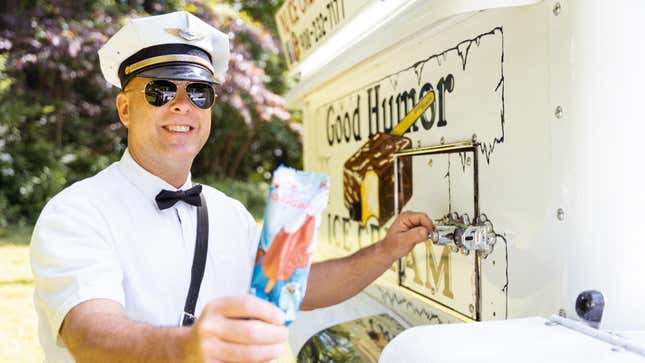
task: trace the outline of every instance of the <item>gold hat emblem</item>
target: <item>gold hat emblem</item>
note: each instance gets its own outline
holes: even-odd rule
[[[181,38],[191,42],[194,41],[199,41],[205,38],[205,35],[201,33],[191,31],[188,29],[170,28],[166,28],[165,31],[173,35]]]

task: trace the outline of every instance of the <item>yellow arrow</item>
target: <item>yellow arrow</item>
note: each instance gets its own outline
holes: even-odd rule
[[[422,114],[435,100],[435,96],[434,91],[429,91],[414,107],[397,125],[391,132],[390,134],[397,136],[402,136],[408,129]]]

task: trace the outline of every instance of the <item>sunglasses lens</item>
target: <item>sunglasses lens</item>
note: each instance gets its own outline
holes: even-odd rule
[[[202,109],[208,109],[213,105],[215,97],[215,93],[214,88],[210,84],[202,83],[191,83],[186,86],[186,92],[190,100],[198,107]]]
[[[145,97],[147,101],[150,105],[159,107],[169,102],[176,96],[177,86],[173,82],[162,80],[155,80],[150,82],[146,85],[145,92]]]

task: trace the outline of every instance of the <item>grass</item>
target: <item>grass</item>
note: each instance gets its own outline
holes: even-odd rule
[[[38,341],[37,332],[37,319],[33,303],[33,276],[31,272],[29,260],[29,243],[32,227],[28,226],[21,226],[4,229],[0,229],[0,346],[0,362],[40,362],[44,361],[44,355]]]

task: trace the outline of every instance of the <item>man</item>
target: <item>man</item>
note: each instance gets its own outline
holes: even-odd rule
[[[32,236],[32,265],[36,282],[34,299],[39,319],[39,335],[48,361],[148,361],[155,362],[268,361],[279,358],[289,331],[283,326],[284,314],[273,305],[248,294],[259,233],[254,220],[240,203],[207,186],[192,187],[190,166],[210,134],[210,109],[216,97],[212,85],[222,81],[229,57],[228,40],[225,35],[188,13],[179,12],[129,21],[99,52],[103,74],[109,82],[122,89],[116,100],[119,118],[128,130],[128,147],[121,160],[94,176],[74,184],[53,198],[42,211]],[[433,227],[429,217],[420,213],[403,213],[395,220],[384,239],[347,257],[313,264],[302,309],[312,309],[336,304],[358,293],[417,243],[425,240]],[[196,208],[186,199],[167,206],[157,202],[156,198],[162,189],[203,196],[208,207],[208,252],[196,310],[198,317],[192,326],[178,326],[191,276],[197,224]]]

